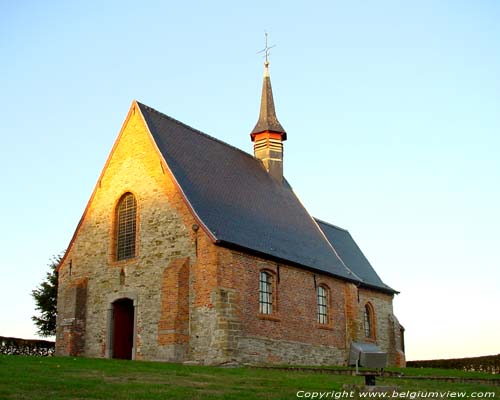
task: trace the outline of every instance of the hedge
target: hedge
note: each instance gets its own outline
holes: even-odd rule
[[[41,340],[31,340],[0,336],[0,354],[9,355],[19,355],[42,356],[53,356],[55,351],[55,343],[51,341]]]
[[[471,371],[486,372],[494,374],[500,374],[500,354],[496,355],[477,357],[454,359],[423,360],[421,361],[407,361],[407,367],[428,368],[458,369],[460,370]]]

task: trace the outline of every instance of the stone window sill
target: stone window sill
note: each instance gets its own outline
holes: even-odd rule
[[[331,324],[323,324],[317,323],[316,326],[319,329],[329,330],[333,330],[333,325]]]
[[[113,266],[122,266],[132,264],[136,264],[138,261],[137,255],[136,257],[122,260],[118,260],[120,261],[113,259],[109,263]]]
[[[275,322],[280,322],[281,320],[280,318],[275,315],[269,314],[258,314],[258,318],[263,320],[267,320]]]

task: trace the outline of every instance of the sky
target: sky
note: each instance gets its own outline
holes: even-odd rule
[[[500,260],[500,72],[500,2],[483,0],[353,1],[142,1],[0,1],[0,176],[2,180],[0,246],[0,336],[37,337],[31,318],[35,305],[30,293],[44,278],[50,258],[66,249],[133,99],[144,103],[206,133],[251,153],[250,133],[258,117],[263,68],[264,31],[269,33],[271,77],[278,119],[286,130],[284,173],[297,195],[312,215],[348,229],[384,281],[401,292],[394,299],[395,313],[406,329],[406,347],[408,360],[500,354]]]

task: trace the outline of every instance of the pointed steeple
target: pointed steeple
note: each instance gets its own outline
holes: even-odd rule
[[[285,131],[276,116],[272,90],[269,73],[269,63],[268,59],[269,49],[267,45],[267,33],[266,36],[265,59],[265,65],[259,118],[253,130],[250,135],[253,143],[254,141],[254,156],[262,161],[263,165],[271,176],[279,182],[283,182],[283,141],[287,139]]]
[[[286,140],[286,132],[278,120],[276,115],[270,78],[269,73],[269,62],[266,55],[263,84],[262,89],[261,101],[259,118],[254,128],[251,133],[251,138],[254,142],[257,134],[265,132],[280,134],[282,141]]]

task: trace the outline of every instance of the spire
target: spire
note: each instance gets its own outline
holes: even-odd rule
[[[278,120],[276,115],[271,84],[269,73],[269,62],[267,59],[267,52],[266,57],[264,73],[259,119],[251,134],[252,141],[254,141],[257,134],[264,132],[271,132],[281,134],[282,140],[286,140],[286,132]]]
[[[258,159],[262,161],[263,165],[270,175],[279,182],[283,182],[283,141],[286,140],[286,133],[277,118],[275,110],[272,90],[269,73],[269,60],[268,62],[269,49],[275,46],[268,47],[267,42],[267,32],[266,35],[266,47],[260,52],[265,52],[264,75],[259,118],[253,130],[250,135],[253,143],[254,141],[254,156]]]

